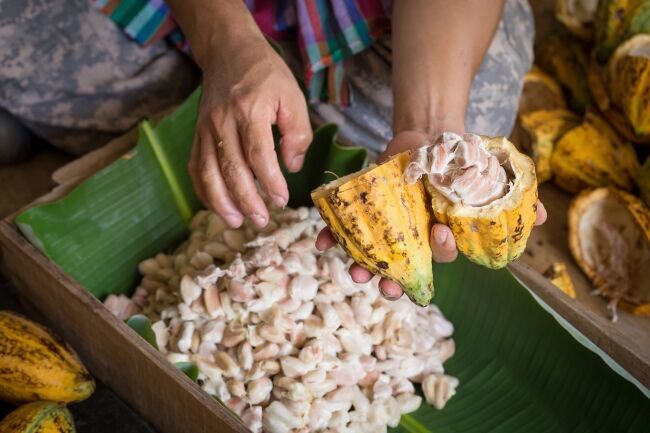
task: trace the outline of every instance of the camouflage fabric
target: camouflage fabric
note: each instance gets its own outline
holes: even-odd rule
[[[164,42],[143,48],[134,42],[87,0],[0,0],[0,105],[8,110],[39,136],[74,154],[81,154],[101,145],[133,126],[142,118],[162,111],[182,101],[198,84],[198,71],[186,56]]]
[[[81,154],[96,147],[133,126],[141,119],[164,110],[182,101],[198,83],[199,72],[189,59],[162,41],[143,48],[129,38],[87,0],[0,0],[0,105],[17,117],[39,136],[72,153]],[[523,76],[532,64],[533,19],[527,0],[507,0],[504,15],[481,68],[473,84],[467,116],[467,131],[481,134],[508,135],[514,122]],[[317,122],[334,122],[340,124],[342,141],[363,145],[375,152],[383,150],[391,137],[392,110],[390,37],[384,37],[379,43],[351,59],[347,66],[351,89],[351,105],[346,108],[321,103],[312,106],[312,114]],[[303,71],[298,54],[292,55],[290,48],[288,61],[297,72]]]
[[[523,82],[523,77],[533,64],[534,23],[532,11],[527,0],[506,0],[502,19],[478,73],[473,82],[466,118],[466,128],[468,132],[486,135],[509,135],[515,122],[517,108]],[[312,104],[312,112],[318,123],[331,122],[340,124],[341,136],[345,142],[361,145],[375,152],[383,151],[392,136],[391,46],[389,37],[385,37],[370,49],[359,54],[349,61],[347,69],[351,90],[351,105],[347,109],[327,104]]]

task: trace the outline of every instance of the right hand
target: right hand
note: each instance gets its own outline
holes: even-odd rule
[[[275,149],[271,126],[276,123],[281,134],[280,152],[288,171],[295,172],[302,168],[306,151],[313,138],[305,97],[285,62],[260,34],[245,38],[229,49],[221,46],[209,61],[203,65],[203,93],[201,98],[194,142],[189,163],[189,171],[197,194],[206,207],[221,215],[229,226],[235,228],[240,226],[246,216],[258,227],[264,227],[269,222],[269,213],[257,188],[256,180],[274,204],[281,207],[285,206],[289,198],[287,184],[281,172]]]

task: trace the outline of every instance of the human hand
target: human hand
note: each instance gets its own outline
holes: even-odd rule
[[[445,263],[453,262],[456,258],[458,253],[452,231],[448,226],[436,222],[431,228],[430,241],[434,262]],[[378,162],[382,162],[394,154],[419,147],[430,141],[430,137],[423,133],[415,131],[404,131],[397,134],[388,145],[386,151],[378,158]],[[393,300],[398,299],[403,295],[403,289],[395,282],[388,279],[382,278],[379,284],[380,291],[385,298]],[[353,280],[358,283],[368,282],[374,275],[369,271],[356,263],[350,267],[349,272]],[[316,241],[316,247],[322,251],[334,246],[336,242],[329,228],[325,228],[319,234]],[[546,211],[542,203],[538,200],[537,207],[537,217],[534,225],[540,225],[544,223],[547,216]]]
[[[288,188],[278,162],[271,127],[276,123],[281,134],[280,152],[288,171],[295,172],[302,168],[305,153],[313,137],[305,98],[289,68],[260,34],[248,36],[221,50],[203,64],[203,93],[201,98],[194,142],[190,156],[189,171],[198,196],[205,206],[220,214],[230,227],[239,227],[247,216],[256,226],[264,227],[269,219],[269,213],[256,185],[256,180],[274,204],[283,208],[288,200]]]

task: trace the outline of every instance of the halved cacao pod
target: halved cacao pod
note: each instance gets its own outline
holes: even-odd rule
[[[594,23],[595,33],[595,50],[596,58],[602,63],[606,62],[617,47],[625,40],[637,34],[650,33],[650,3],[646,0],[601,0],[599,3]]]
[[[650,314],[650,284],[648,284],[646,272],[650,267],[650,211],[641,200],[623,191],[613,188],[605,187],[584,192],[575,198],[570,207],[568,216],[569,230],[569,244],[572,254],[582,270],[591,280],[597,292],[610,300],[609,308],[611,316],[615,321],[617,305],[635,314]]]
[[[553,110],[544,110],[532,112],[521,116],[519,122],[525,134],[520,137],[521,141],[515,144],[534,160],[538,184],[551,179],[552,173],[550,161],[555,144],[566,132],[580,124],[580,118],[571,111],[563,109],[557,109]]]
[[[593,23],[598,5],[598,0],[556,0],[555,9],[555,17],[573,34],[584,40],[589,40],[593,39],[594,33]]]
[[[517,150],[513,144],[503,137],[482,137],[485,148],[497,158],[506,171],[509,183],[507,194],[483,206],[471,206],[451,201],[431,184],[426,177],[424,182],[431,197],[431,206],[435,217],[440,223],[448,225],[452,231],[459,251],[474,262],[493,269],[502,268],[522,254],[536,218],[537,198],[537,184],[534,164],[531,159]]]
[[[550,282],[571,298],[575,300],[576,296],[575,287],[564,262],[555,262],[544,272],[544,276],[549,279]]]
[[[557,185],[569,192],[574,193],[589,187],[614,186],[627,190],[633,189],[639,165],[633,146],[620,138],[607,122],[592,111],[588,111],[582,124],[565,133],[561,139],[557,142],[551,158],[551,168]]]
[[[635,143],[642,144],[650,144],[650,134],[637,135],[629,121],[619,107],[616,106],[610,97],[607,81],[607,68],[598,64],[594,59],[592,59],[587,76],[590,89],[599,111],[625,140]]]
[[[535,66],[524,76],[522,93],[519,101],[518,114],[521,115],[540,110],[549,110],[566,108],[566,104],[561,86],[555,79]]]
[[[542,69],[553,77],[570,92],[571,97],[569,102],[572,109],[583,113],[592,101],[586,77],[589,64],[587,53],[579,42],[571,38],[553,34],[543,39],[537,48],[536,55],[537,63]]]
[[[625,115],[631,126],[636,136],[650,136],[650,34],[642,34],[634,37],[624,43],[616,49],[608,64],[608,80],[609,94],[612,101]]]
[[[355,261],[371,271],[399,283],[412,301],[419,305],[428,305],[432,298],[434,290],[432,266],[432,254],[429,242],[431,222],[424,185],[420,182],[410,185],[405,182],[403,173],[410,160],[409,151],[397,155],[381,165],[373,165],[364,170],[343,177],[312,191],[312,200],[338,242]]]

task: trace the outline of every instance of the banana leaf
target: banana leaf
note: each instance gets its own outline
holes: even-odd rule
[[[441,411],[424,404],[418,411],[404,416],[394,432],[549,432],[578,431],[593,432],[648,431],[650,424],[650,401],[639,388],[616,372],[565,322],[552,316],[508,270],[487,270],[460,257],[454,264],[434,265],[436,280],[436,303],[455,326],[456,355],[445,364],[446,372],[461,379],[457,393]],[[137,147],[125,157],[99,172],[61,200],[29,209],[18,217],[17,222],[24,234],[51,259],[98,297],[111,293],[128,293],[137,281],[137,262],[160,251],[172,249],[187,233],[184,207],[195,211],[199,206],[185,170],[193,133],[198,97],[197,92],[174,113],[154,127],[144,126]],[[335,142],[336,126],[326,126],[317,130],[302,171],[296,174],[286,174],[293,205],[310,205],[309,191],[334,175],[343,175],[362,167],[366,159],[364,150],[338,146]]]

